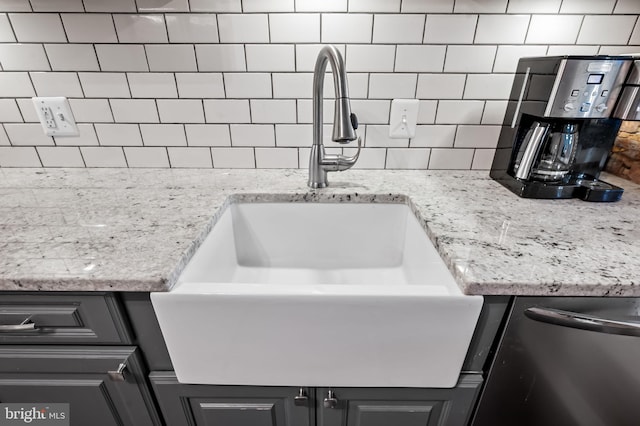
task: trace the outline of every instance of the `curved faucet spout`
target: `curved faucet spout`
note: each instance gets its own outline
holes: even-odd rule
[[[328,185],[326,174],[330,171],[346,170],[354,165],[360,151],[360,141],[358,148],[358,153],[352,157],[325,154],[323,142],[323,95],[324,81],[327,64],[330,63],[333,77],[335,96],[335,107],[332,140],[341,143],[347,143],[356,139],[357,118],[351,111],[345,67],[342,56],[335,46],[329,45],[322,48],[318,56],[315,66],[313,84],[313,143],[310,157],[308,185],[313,188],[322,188]]]

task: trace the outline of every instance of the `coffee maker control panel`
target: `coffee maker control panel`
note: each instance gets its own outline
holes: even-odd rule
[[[608,118],[613,109],[631,64],[632,60],[610,58],[606,59],[588,59],[566,58],[561,61],[545,112],[545,117],[564,118]]]

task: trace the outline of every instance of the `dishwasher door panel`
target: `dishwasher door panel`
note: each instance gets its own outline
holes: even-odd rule
[[[640,339],[638,329],[633,329],[634,323],[640,323],[640,299],[628,298],[613,298],[517,297],[515,302],[500,346],[489,373],[472,426],[623,426],[640,424]],[[623,328],[628,321],[630,330],[621,332],[634,335],[609,334],[607,326],[601,328],[605,331],[594,331],[543,322],[525,316],[525,310],[531,307],[549,308],[620,321]],[[574,320],[576,327],[600,329],[599,324],[589,319]]]

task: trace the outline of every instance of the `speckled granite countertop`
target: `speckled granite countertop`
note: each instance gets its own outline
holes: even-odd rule
[[[216,213],[232,196],[261,200],[268,199],[290,201],[408,201],[421,218],[441,254],[453,272],[462,290],[467,294],[504,295],[640,296],[640,186],[608,176],[606,180],[626,188],[621,202],[597,204],[574,200],[534,200],[520,199],[489,178],[487,172],[417,171],[373,171],[355,170],[330,174],[330,188],[311,192],[306,186],[307,170],[56,169],[0,169],[0,290],[95,291],[166,291],[170,288],[199,241],[211,227]]]

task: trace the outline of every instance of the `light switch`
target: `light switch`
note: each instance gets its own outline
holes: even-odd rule
[[[79,132],[74,119],[70,106],[66,97],[34,97],[32,99],[39,119],[47,136],[78,136]]]
[[[419,101],[416,99],[395,99],[392,101],[391,108],[389,134],[389,138],[413,138],[415,135],[419,105]]]

